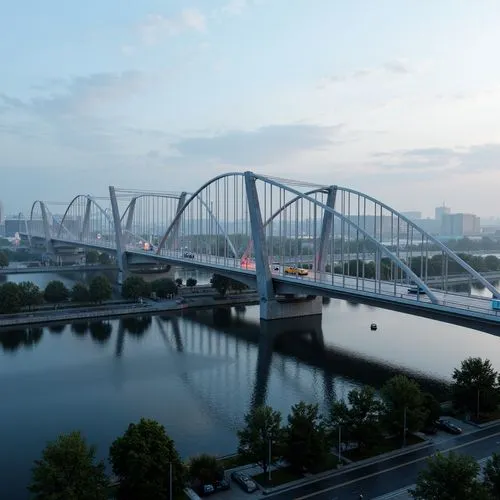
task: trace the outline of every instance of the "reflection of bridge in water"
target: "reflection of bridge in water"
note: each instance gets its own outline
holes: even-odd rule
[[[222,309],[198,311],[180,318],[176,315],[160,316],[153,318],[160,336],[170,351],[187,360],[191,357],[216,361],[203,368],[189,371],[189,367],[196,366],[196,362],[178,374],[180,379],[204,411],[230,429],[237,429],[249,407],[268,402],[269,384],[281,383],[293,397],[289,405],[301,400],[318,402],[324,410],[336,398],[344,399],[351,389],[362,383],[380,388],[391,376],[402,372],[419,381],[423,389],[442,396],[446,390],[446,382],[438,380],[372,359],[364,358],[324,345],[320,316],[259,323],[247,320],[236,311]],[[128,322],[121,320],[117,337],[116,356],[120,357],[123,352]],[[138,326],[143,319],[135,319]]]

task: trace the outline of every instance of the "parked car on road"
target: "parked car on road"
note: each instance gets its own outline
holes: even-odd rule
[[[436,426],[440,429],[445,431],[451,434],[453,434],[457,435],[462,433],[462,429],[448,420],[444,419],[440,419],[436,421]]]
[[[248,493],[251,493],[257,490],[257,484],[247,475],[241,472],[236,471],[231,474],[231,478],[245,491]]]

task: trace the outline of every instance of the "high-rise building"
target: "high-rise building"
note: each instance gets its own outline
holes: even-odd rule
[[[422,212],[418,211],[405,211],[407,212],[402,212],[402,215],[413,221],[414,221],[422,219]]]
[[[480,217],[473,214],[459,213],[454,214],[443,214],[441,221],[441,234],[444,236],[461,237],[479,235],[481,231],[480,224]]]
[[[444,215],[450,214],[451,213],[451,209],[443,204],[442,206],[438,207],[435,208],[435,218],[437,221],[441,221]]]

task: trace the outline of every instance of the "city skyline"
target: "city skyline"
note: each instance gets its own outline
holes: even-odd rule
[[[4,42],[0,48],[0,58],[10,70],[0,84],[0,166],[4,214],[27,210],[34,199],[63,201],[81,192],[104,196],[108,185],[173,191],[192,190],[221,172],[246,170],[329,185],[338,184],[360,189],[401,211],[420,211],[429,218],[444,199],[454,212],[475,213],[482,217],[499,216],[495,213],[500,173],[495,165],[500,157],[500,129],[497,118],[500,107],[500,68],[491,63],[493,47],[499,44],[500,5],[494,2],[475,3],[444,1],[434,4],[387,2],[382,6],[359,0],[343,5],[322,0],[311,2],[275,0],[215,0],[209,4],[199,1],[145,2],[125,6],[114,0],[104,4],[92,1],[62,9],[59,3],[32,4],[28,17],[24,7],[9,2],[0,21]]]

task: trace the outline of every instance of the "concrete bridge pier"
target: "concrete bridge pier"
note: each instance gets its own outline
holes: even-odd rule
[[[320,315],[322,314],[322,297],[314,296],[299,297],[295,296],[293,298],[276,296],[272,300],[266,300],[261,297],[260,304],[260,319],[265,321],[286,319]]]

